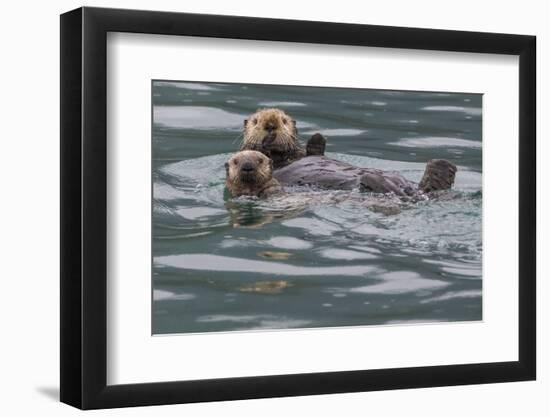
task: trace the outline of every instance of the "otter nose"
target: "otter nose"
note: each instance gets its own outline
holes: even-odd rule
[[[254,172],[254,165],[250,162],[246,162],[242,165],[241,170],[246,173],[251,173],[253,170]]]
[[[265,125],[265,129],[269,132],[272,132],[276,127],[274,123],[270,122],[269,122]]]

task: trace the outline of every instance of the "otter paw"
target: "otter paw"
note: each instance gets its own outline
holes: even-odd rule
[[[325,151],[326,143],[326,139],[319,133],[315,133],[308,141],[306,145],[306,155],[311,156],[315,155],[320,156],[324,155]]]
[[[436,191],[449,189],[453,186],[457,169],[456,165],[444,159],[435,159],[428,161],[423,177],[419,184],[419,189],[425,193]]]

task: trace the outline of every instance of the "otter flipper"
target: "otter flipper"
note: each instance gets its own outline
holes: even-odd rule
[[[425,193],[436,191],[449,189],[453,186],[457,169],[456,165],[444,159],[433,159],[428,162],[424,174],[419,184],[419,189]]]
[[[326,139],[319,133],[315,133],[308,141],[306,145],[306,156],[323,156],[325,152],[326,143]]]

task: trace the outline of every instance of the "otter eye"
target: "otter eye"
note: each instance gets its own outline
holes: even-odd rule
[[[259,164],[263,163],[263,159],[261,158],[259,158],[258,161]]]
[[[252,122],[255,126],[258,122],[257,118],[254,118],[252,121]]]
[[[288,122],[288,119],[284,118],[282,120],[284,125],[285,123],[285,126]]]
[[[237,165],[238,163],[238,159],[235,159],[233,162],[234,165]]]

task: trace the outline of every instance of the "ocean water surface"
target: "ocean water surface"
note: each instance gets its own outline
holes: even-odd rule
[[[153,120],[152,143],[153,155],[153,235],[152,240],[153,334],[370,325],[482,320],[482,96],[478,94],[448,93],[161,81],[152,81]],[[419,181],[429,158],[446,158],[459,167],[454,190],[435,199],[408,204],[398,214],[387,215],[369,208],[369,197],[356,192],[293,189],[285,196],[265,201],[248,198],[230,199],[224,191],[225,162],[239,147],[244,119],[260,107],[279,107],[297,120],[298,133],[304,143],[315,131],[327,136],[327,155],[361,166],[396,171],[414,181]]]

